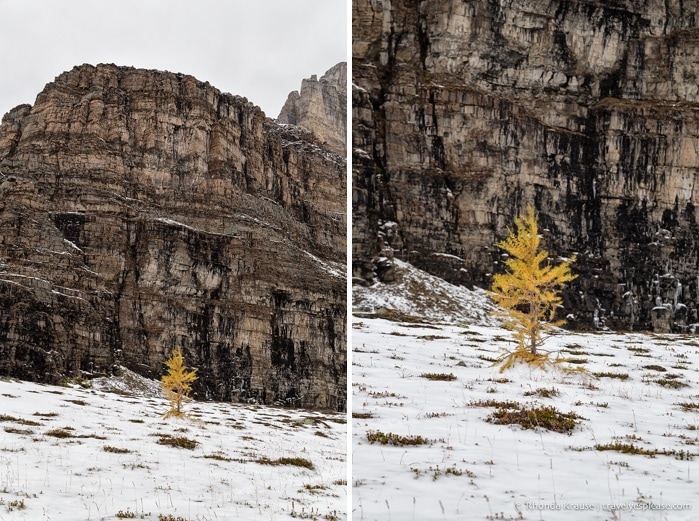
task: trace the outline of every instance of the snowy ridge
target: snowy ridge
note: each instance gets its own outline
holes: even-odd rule
[[[384,309],[406,315],[423,317],[425,321],[456,323],[468,323],[486,325],[497,325],[500,321],[494,315],[497,309],[484,290],[470,290],[461,286],[456,286],[416,268],[410,264],[397,259],[393,259],[398,280],[393,283],[376,283],[369,287],[354,286],[353,291],[353,308],[355,313],[377,313]]]
[[[130,396],[144,398],[159,398],[163,397],[162,389],[159,382],[142,376],[132,371],[125,367],[121,366],[118,371],[118,375],[115,376],[95,378],[92,382],[92,387],[97,390],[115,393],[125,396]]]

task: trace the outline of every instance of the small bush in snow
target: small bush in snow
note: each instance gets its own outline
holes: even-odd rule
[[[449,373],[450,374],[442,373],[424,373],[419,376],[434,381],[453,381],[457,379],[456,375]]]
[[[172,416],[177,418],[181,418],[185,416],[182,407],[183,403],[190,401],[189,394],[191,391],[191,383],[197,379],[196,374],[196,369],[188,371],[184,364],[182,351],[179,345],[174,351],[171,357],[165,363],[168,369],[168,373],[162,376],[161,385],[166,397],[170,403],[170,410],[163,416],[166,419]]]
[[[556,309],[561,305],[560,288],[576,277],[569,269],[575,258],[566,260],[557,265],[553,265],[548,262],[549,253],[545,250],[539,250],[540,241],[534,207],[528,206],[526,215],[517,217],[515,221],[517,230],[513,232],[503,241],[497,244],[509,256],[505,262],[507,272],[494,275],[492,295],[496,303],[505,309],[507,317],[506,326],[512,329],[518,345],[514,351],[504,358],[503,370],[517,361],[523,361],[531,364],[542,365],[548,361],[548,356],[537,352],[544,339],[544,332],[559,323],[549,323],[554,317]]]
[[[379,443],[386,446],[388,444],[397,446],[430,444],[429,440],[421,436],[417,435],[403,436],[392,433],[384,433],[380,431],[367,431],[367,438],[370,443]]]
[[[491,423],[508,425],[511,424],[518,424],[525,429],[532,429],[541,428],[552,431],[563,433],[570,433],[575,427],[577,423],[576,420],[581,419],[581,417],[572,412],[566,413],[559,412],[556,408],[549,406],[536,407],[517,409],[508,409],[502,408],[497,410],[485,420]]]

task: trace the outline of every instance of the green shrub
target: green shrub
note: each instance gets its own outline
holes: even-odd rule
[[[388,444],[397,446],[430,444],[429,440],[418,435],[403,436],[392,433],[384,433],[380,431],[367,431],[367,438],[370,443],[379,443],[383,445],[388,445]]]
[[[565,433],[569,433],[574,429],[577,424],[576,420],[583,418],[572,412],[566,413],[562,413],[553,407],[549,406],[535,407],[528,409],[498,409],[485,420],[491,423],[508,425],[513,424],[517,424],[526,429],[532,429],[541,428],[556,432]]]

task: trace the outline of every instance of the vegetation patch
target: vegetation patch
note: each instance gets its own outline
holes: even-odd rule
[[[533,391],[528,391],[524,393],[524,396],[538,396],[544,398],[550,398],[558,396],[560,394],[558,390],[554,388],[549,389],[545,388],[538,388]]]
[[[67,427],[60,429],[53,429],[45,433],[46,436],[49,436],[62,439],[67,438],[73,438],[77,436],[72,432],[72,428]]]
[[[39,426],[42,424],[35,421],[22,419],[7,415],[2,414],[0,417],[0,422],[10,422],[17,423],[21,425],[30,426]]]
[[[566,413],[562,413],[553,407],[549,406],[543,406],[526,409],[512,409],[504,408],[498,409],[485,420],[491,423],[504,425],[517,424],[526,429],[532,429],[541,428],[556,432],[565,433],[569,433],[574,429],[577,424],[576,420],[584,419],[573,412]]]
[[[303,492],[304,490],[312,494],[316,494],[320,492],[318,491],[323,491],[328,489],[328,487],[322,484],[318,485],[304,484],[304,488],[300,490],[299,491],[299,492]]]
[[[680,403],[675,404],[680,406],[683,410],[688,411],[699,410],[699,403],[697,402],[680,402]]]
[[[61,439],[70,438],[82,438],[80,439],[91,438],[100,440],[104,440],[108,439],[104,436],[95,434],[79,435],[74,433],[75,429],[71,427],[64,427],[50,430],[45,433],[45,435]]]
[[[659,365],[650,364],[652,365],[647,365],[643,366],[644,369],[656,371],[661,372],[666,372],[667,370],[663,367]]]
[[[626,462],[621,461],[617,462],[613,461],[609,461],[609,465],[618,465],[619,467],[630,468],[630,465]]]
[[[23,498],[18,500],[14,500],[10,501],[6,504],[7,512],[11,512],[15,510],[24,510],[26,507],[26,505]],[[0,504],[5,504],[4,501],[0,500]]]
[[[84,401],[85,400],[73,399],[67,399],[66,402],[69,402],[80,406],[84,406],[88,405],[88,402]]]
[[[426,471],[411,467],[411,471],[414,473],[416,478],[417,478],[424,474],[431,475],[434,482],[441,476],[455,476],[459,477],[465,475],[470,478],[475,478],[476,476],[471,470],[461,470],[454,465],[451,467],[447,467],[446,469],[442,469],[438,466],[432,467],[431,465]]]
[[[568,344],[562,351],[566,351],[575,356],[579,356],[590,355],[591,353],[587,351],[585,351],[583,347],[581,345],[577,344]]]
[[[454,415],[446,412],[435,412],[433,413],[427,413],[425,414],[425,418],[438,418],[450,416]]]
[[[650,349],[646,348],[634,347],[628,347],[627,349],[635,354],[634,355],[634,356],[645,357],[651,357],[650,353]]]
[[[372,412],[352,412],[352,418],[359,419],[370,419],[374,417]]]
[[[328,417],[324,418],[324,421],[335,423],[340,425],[344,425],[347,424],[347,418],[344,416],[330,416],[332,417]]]
[[[423,340],[438,340],[447,339],[450,337],[438,335],[422,335],[424,336],[419,336],[416,338]]]
[[[407,398],[404,396],[400,396],[397,394],[393,392],[387,391],[368,391],[368,395],[374,398],[391,398],[402,399]]]
[[[601,372],[594,372],[596,373],[592,373],[595,377],[600,378],[614,378],[622,380],[627,380],[630,376],[626,373]]]
[[[217,460],[218,461],[230,462],[234,461],[233,459],[228,457],[221,453],[212,453],[214,454],[210,454],[204,455],[204,458]]]
[[[106,436],[94,434],[90,434],[86,435],[80,435],[75,437],[82,438],[91,438],[99,440],[106,440],[107,438]]]
[[[44,413],[36,412],[32,415],[35,416],[45,418],[54,418],[60,415],[57,414],[59,413],[52,412]]]
[[[614,442],[613,443],[601,444],[597,444],[594,446],[595,450],[602,451],[607,451],[611,450],[627,454],[635,454],[653,457],[657,455],[662,455],[673,456],[677,459],[682,460],[691,460],[697,455],[686,451],[677,451],[673,449],[647,449],[630,443]]]
[[[386,433],[379,431],[367,431],[367,439],[371,444],[378,443],[383,445],[406,446],[412,446],[428,444],[431,442],[427,439],[418,435],[412,435],[404,436],[392,433]]]
[[[419,376],[433,381],[453,381],[457,379],[456,375],[449,373],[450,374],[442,373],[424,373]]]
[[[198,443],[194,440],[192,440],[182,436],[177,437],[168,435],[159,435],[160,437],[157,443],[163,445],[192,450],[196,447]]]
[[[677,389],[683,388],[689,385],[678,380],[664,378],[656,380],[656,383],[664,387],[672,388]]]
[[[505,409],[521,409],[524,407],[519,402],[513,401],[484,400],[479,400],[475,401],[471,401],[469,404],[470,406],[481,407],[495,407]]]
[[[431,325],[423,320],[426,320],[421,317],[422,322],[410,323],[404,323],[399,325],[404,328],[423,329],[431,329],[440,331],[443,329],[437,326]]]
[[[34,434],[34,433],[35,432],[30,429],[22,429],[14,427],[6,427],[5,426],[4,431],[11,434],[29,435]]]
[[[313,463],[307,459],[303,458],[293,457],[286,457],[278,458],[273,460],[265,457],[255,460],[255,462],[261,464],[278,466],[283,465],[288,465],[300,467],[310,469],[314,469]]]
[[[103,451],[118,454],[125,454],[133,452],[130,449],[114,447],[112,446],[106,445],[103,447]]]

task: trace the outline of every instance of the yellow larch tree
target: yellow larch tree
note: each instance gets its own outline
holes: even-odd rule
[[[164,419],[171,417],[181,418],[185,416],[181,406],[186,402],[191,401],[189,394],[191,391],[191,383],[197,380],[196,373],[197,369],[188,371],[184,363],[181,347],[178,346],[173,352],[171,356],[165,363],[168,369],[167,373],[161,377],[161,385],[166,397],[170,403],[170,410],[164,415]]]
[[[576,277],[569,269],[575,257],[554,265],[547,261],[549,254],[547,250],[539,250],[540,242],[535,211],[532,206],[528,206],[525,214],[515,218],[516,230],[497,246],[505,251],[509,256],[505,262],[507,269],[505,273],[495,275],[492,287],[492,295],[496,303],[505,310],[507,319],[504,324],[513,330],[518,345],[515,351],[505,358],[503,370],[518,360],[539,364],[546,361],[548,357],[539,353],[538,348],[542,345],[544,332],[554,326],[561,325],[563,322],[552,322],[557,307],[561,304],[560,289]]]

